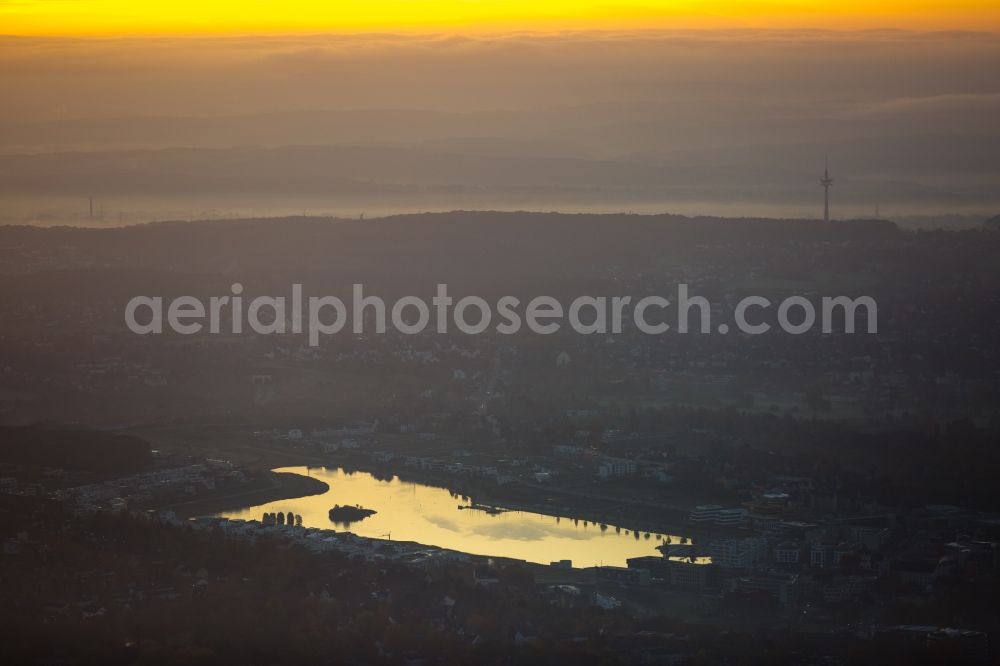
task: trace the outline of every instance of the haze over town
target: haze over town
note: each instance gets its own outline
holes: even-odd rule
[[[631,3],[372,0],[366,3],[70,0],[0,2],[0,392],[0,663],[35,664],[731,664],[998,663],[1000,627],[1000,344],[1000,10],[984,0],[948,4],[725,0],[709,9],[680,0]]]

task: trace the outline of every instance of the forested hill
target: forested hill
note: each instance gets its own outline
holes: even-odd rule
[[[141,438],[98,431],[51,427],[21,426],[0,426],[0,463],[20,465],[48,466],[97,472],[128,473],[142,469],[150,463],[151,453],[149,444]]]
[[[0,227],[0,271],[8,273],[82,269],[130,269],[210,274],[292,270],[301,276],[311,271],[336,280],[389,279],[396,277],[458,280],[465,278],[541,279],[552,276],[593,275],[595,266],[661,267],[666,259],[685,260],[698,245],[738,247],[742,249],[821,243],[849,244],[888,241],[904,235],[892,222],[875,220],[830,223],[802,220],[718,218],[692,218],[671,215],[585,214],[478,212],[455,211],[446,213],[411,214],[366,220],[304,217],[160,223],[109,229]]]

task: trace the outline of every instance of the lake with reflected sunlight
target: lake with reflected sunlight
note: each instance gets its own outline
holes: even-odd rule
[[[272,502],[217,514],[230,519],[261,520],[264,513],[284,512],[301,515],[303,526],[351,532],[360,536],[414,542],[474,554],[518,559],[545,564],[558,560],[570,559],[575,568],[602,565],[625,566],[627,558],[660,554],[656,547],[668,539],[675,544],[681,543],[681,537],[652,533],[637,533],[611,525],[603,527],[597,523],[509,509],[498,513],[472,508],[470,500],[443,488],[407,481],[394,477],[390,480],[380,479],[367,472],[320,467],[286,467],[273,471],[308,475],[327,483],[331,488],[324,494]],[[378,513],[348,525],[331,522],[327,512],[336,505],[359,505]]]

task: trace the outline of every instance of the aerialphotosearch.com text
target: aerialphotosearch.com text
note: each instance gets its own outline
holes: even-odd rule
[[[357,334],[385,334],[390,327],[401,334],[416,335],[429,329],[441,333],[458,332],[475,336],[491,329],[502,335],[513,335],[525,329],[539,335],[554,334],[566,326],[578,334],[618,334],[631,327],[644,334],[658,335],[670,332],[729,334],[733,329],[747,335],[760,335],[775,330],[798,336],[819,327],[822,333],[854,333],[857,327],[870,334],[877,333],[877,304],[872,297],[825,296],[816,303],[803,296],[790,296],[776,302],[762,296],[747,296],[737,301],[726,321],[713,321],[713,307],[707,298],[689,293],[688,284],[680,283],[672,299],[661,295],[631,296],[580,296],[566,303],[554,297],[541,295],[527,300],[505,295],[492,302],[472,294],[457,299],[449,294],[447,284],[438,284],[430,303],[418,296],[405,296],[388,303],[378,295],[366,294],[362,284],[354,284],[348,300],[330,295],[304,297],[301,283],[291,285],[290,296],[245,296],[242,283],[233,283],[228,294],[202,299],[190,295],[168,299],[158,296],[135,296],[125,306],[125,322],[133,334],[160,334],[167,330],[184,335],[208,333],[307,334],[309,346],[318,346],[323,337],[347,331]]]

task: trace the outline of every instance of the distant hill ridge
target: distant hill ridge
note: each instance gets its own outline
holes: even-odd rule
[[[344,294],[356,283],[384,297],[425,294],[438,283],[451,284],[454,293],[476,294],[482,297],[618,293],[622,288],[620,277],[673,274],[677,282],[695,278],[694,265],[726,260],[727,256],[753,257],[799,274],[811,267],[800,264],[798,248],[821,244],[839,247],[842,255],[851,244],[870,247],[911,236],[890,222],[873,220],[828,223],[805,220],[694,218],[672,215],[514,213],[483,211],[455,211],[394,216],[374,219],[292,218],[160,223],[109,229],[0,227],[0,297],[12,302],[49,298],[122,302],[138,294],[209,296],[228,293],[232,282],[242,282],[250,294],[286,294],[294,282],[304,284],[307,293]],[[838,262],[835,271],[863,270],[863,258],[855,253]]]

